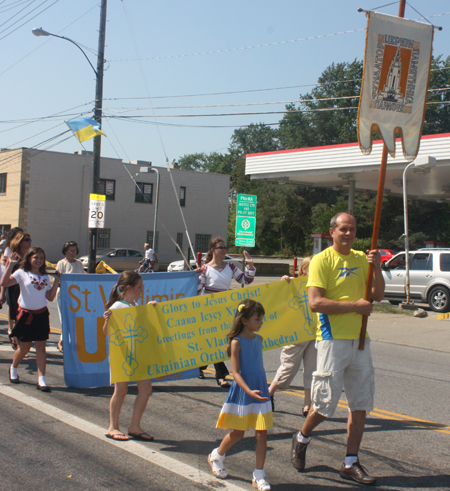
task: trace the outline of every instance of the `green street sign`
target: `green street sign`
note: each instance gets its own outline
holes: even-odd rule
[[[255,247],[255,239],[256,219],[255,217],[237,216],[236,219],[236,236],[235,245],[243,247]]]
[[[237,216],[257,217],[256,216],[257,195],[249,195],[237,194],[237,203],[236,212]]]
[[[256,216],[257,195],[249,195],[237,194],[236,218],[236,222],[235,245],[242,247],[255,247],[255,242]]]

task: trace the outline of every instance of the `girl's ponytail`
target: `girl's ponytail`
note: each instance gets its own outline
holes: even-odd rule
[[[119,300],[119,295],[118,291],[119,285],[117,284],[115,284],[111,291],[110,295],[109,300],[106,305],[106,309],[109,309],[115,302]]]

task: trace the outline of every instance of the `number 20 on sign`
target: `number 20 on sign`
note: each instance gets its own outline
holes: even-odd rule
[[[90,194],[89,217],[88,228],[104,228],[105,216],[105,207],[106,195]]]

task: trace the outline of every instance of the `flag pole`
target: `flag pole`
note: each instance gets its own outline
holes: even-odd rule
[[[381,163],[376,205],[373,229],[371,245],[371,250],[377,249],[378,240],[381,217],[382,204],[384,193],[385,180],[387,163],[388,152],[386,144],[383,141],[383,149]],[[368,276],[366,285],[365,300],[370,301],[371,299],[371,294],[373,275],[373,265],[369,264]],[[363,316],[359,342],[359,349],[364,350],[365,342],[367,328],[368,316]],[[398,18],[404,18],[406,0],[400,0]]]

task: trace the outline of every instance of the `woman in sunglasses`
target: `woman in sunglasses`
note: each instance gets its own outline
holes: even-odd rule
[[[256,271],[251,257],[247,251],[244,251],[244,255],[246,266],[244,273],[232,263],[224,261],[227,249],[224,239],[217,237],[210,241],[209,247],[209,251],[206,256],[202,267],[198,269],[199,275],[198,294],[209,294],[221,292],[229,290],[233,279],[242,284],[252,284]],[[218,385],[223,388],[230,388],[229,384],[225,379],[229,372],[224,362],[214,363],[216,374],[216,380]],[[208,367],[204,366],[199,368],[199,379],[205,379],[203,371]]]

